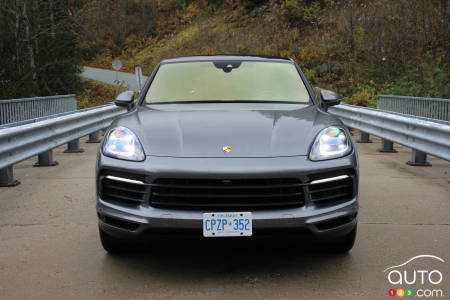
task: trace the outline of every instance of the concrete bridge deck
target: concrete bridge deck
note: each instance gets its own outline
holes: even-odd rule
[[[348,256],[337,256],[301,246],[233,243],[229,246],[199,248],[195,243],[164,246],[162,251],[142,251],[122,257],[114,257],[106,254],[99,243],[95,210],[94,185],[94,161],[98,144],[83,144],[84,154],[63,154],[63,148],[54,149],[55,159],[61,163],[57,167],[33,168],[34,158],[15,165],[15,175],[23,184],[13,188],[0,188],[0,299],[221,299],[225,298],[248,299],[385,299],[389,288],[409,288],[403,285],[394,286],[386,280],[383,270],[389,266],[398,265],[417,255],[429,254],[441,257],[445,262],[435,266],[445,275],[441,284],[432,287],[443,290],[444,298],[450,297],[450,163],[439,159],[429,158],[434,167],[412,167],[405,164],[409,157],[411,150],[397,146],[398,154],[384,154],[376,152],[379,142],[371,144],[358,144],[361,168],[359,231],[356,246]],[[421,285],[412,285],[411,289],[419,289]]]

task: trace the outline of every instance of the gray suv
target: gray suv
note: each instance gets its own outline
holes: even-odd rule
[[[253,56],[197,56],[163,60],[154,70],[136,102],[132,91],[121,93],[116,99],[116,105],[128,108],[128,112],[115,120],[106,133],[98,154],[97,167],[97,209],[101,242],[105,250],[112,253],[124,251],[128,243],[156,234],[188,233],[204,238],[251,238],[269,234],[278,235],[290,233],[302,238],[305,233],[326,244],[328,249],[340,252],[347,252],[353,247],[356,235],[357,221],[358,166],[357,155],[348,130],[341,121],[326,112],[329,106],[339,104],[340,96],[332,91],[321,90],[317,98],[299,66],[290,59]]]

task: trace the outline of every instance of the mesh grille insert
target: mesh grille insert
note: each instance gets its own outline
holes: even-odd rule
[[[300,180],[295,178],[251,179],[171,179],[163,178],[154,180],[151,191],[150,200],[150,205],[161,207],[194,208],[220,208],[224,209],[245,208],[253,208],[288,207],[298,207],[304,205],[304,197],[303,186]]]

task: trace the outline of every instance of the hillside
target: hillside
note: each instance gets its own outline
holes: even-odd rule
[[[124,63],[124,69],[132,71],[137,64],[148,70],[154,67],[160,60],[168,57],[207,54],[253,54],[278,55],[289,46],[283,36],[293,37],[298,34],[291,32],[299,30],[287,28],[281,17],[281,5],[276,4],[264,5],[251,10],[240,7],[225,7],[215,11],[201,11],[197,5],[191,4],[179,14],[191,15],[190,22],[179,26],[175,31],[171,32],[159,39],[131,36],[125,41],[124,50],[119,56]],[[104,52],[89,63],[94,66],[109,67],[110,63],[110,57],[106,57]],[[288,42],[296,42],[294,39]]]
[[[97,53],[87,58],[87,65],[109,68],[112,59],[119,57],[124,63],[124,68],[131,72],[137,64],[144,67],[144,73],[149,73],[161,59],[169,57],[208,54],[258,54],[291,57],[300,64],[313,84],[340,91],[349,102],[359,105],[373,106],[376,94],[383,93],[450,98],[450,76],[448,24],[448,8],[445,1],[427,1],[431,5],[424,6],[422,1],[397,1],[377,0],[365,5],[358,1],[347,1],[343,4],[335,1],[296,0],[246,1],[190,1],[181,5],[179,1],[168,1],[165,7],[155,6],[155,1],[147,0],[149,15],[156,18],[149,18],[148,24],[139,23],[120,39],[113,39],[112,46],[102,47],[97,40]],[[90,45],[87,37],[82,43]]]

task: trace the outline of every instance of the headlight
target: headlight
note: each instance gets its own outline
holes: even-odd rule
[[[350,153],[351,149],[351,145],[349,139],[343,129],[336,127],[329,127],[324,129],[319,133],[314,142],[311,148],[309,158],[314,161],[324,160],[342,157]]]
[[[136,161],[142,161],[146,158],[141,144],[139,140],[135,134],[129,129],[124,127],[117,127],[109,132],[103,147],[103,154],[110,157],[127,160]]]

